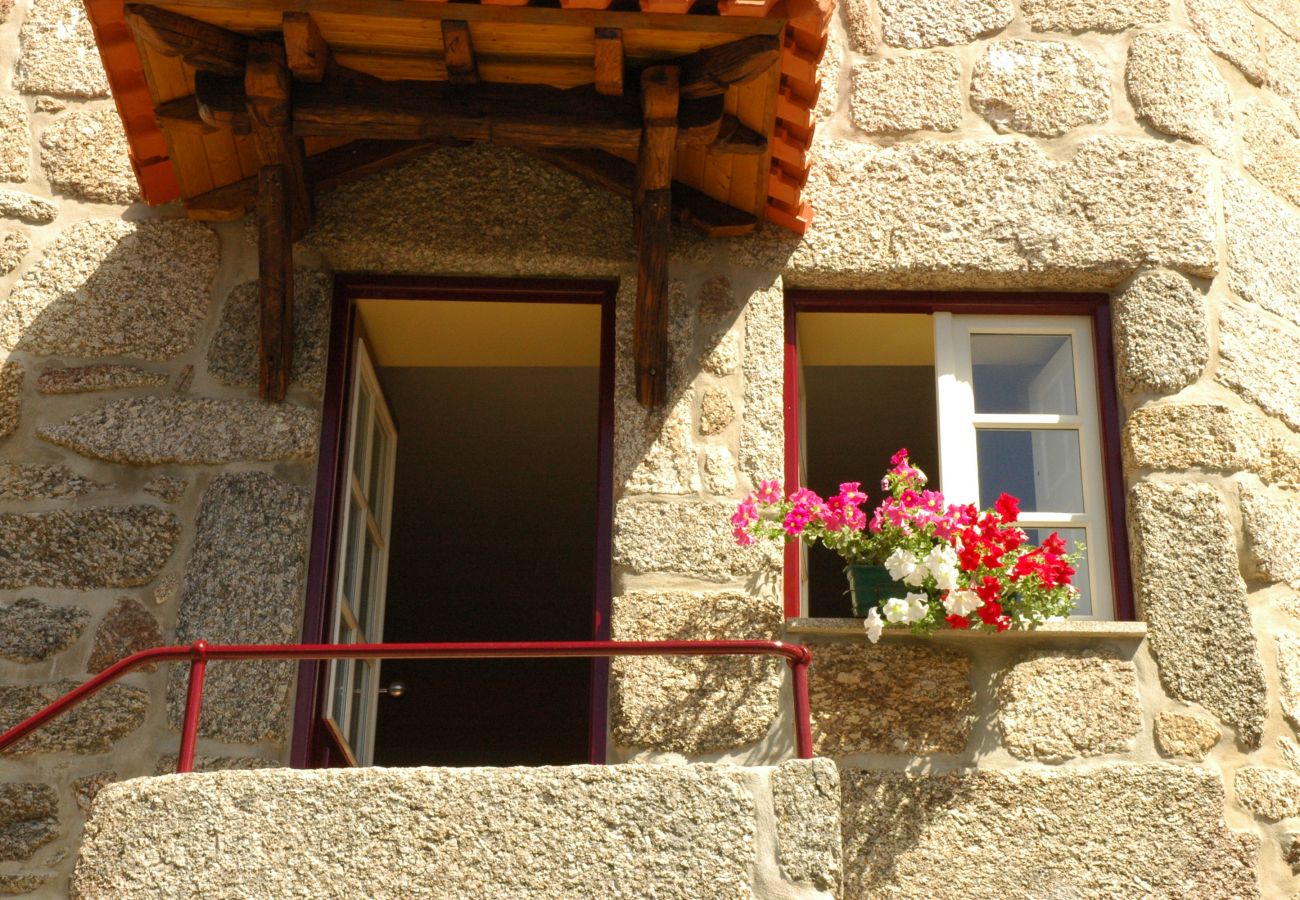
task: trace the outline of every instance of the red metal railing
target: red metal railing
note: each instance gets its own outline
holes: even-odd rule
[[[178,774],[192,771],[206,667],[210,660],[436,659],[499,658],[604,658],[624,656],[684,656],[767,655],[784,657],[792,670],[797,756],[805,760],[813,757],[807,672],[812,653],[803,645],[763,640],[513,642],[480,643],[305,644],[289,645],[209,645],[200,639],[191,645],[153,648],[126,657],[0,735],[0,753],[39,728],[134,669],[154,663],[189,659],[190,670],[177,766]]]

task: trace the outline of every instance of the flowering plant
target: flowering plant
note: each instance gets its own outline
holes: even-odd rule
[[[1031,545],[1024,530],[1018,526],[1020,500],[1004,492],[991,510],[946,503],[942,493],[926,489],[926,475],[910,463],[906,449],[898,450],[881,484],[885,496],[869,517],[862,508],[868,499],[859,482],[841,484],[838,495],[825,499],[803,487],[784,496],[779,481],[765,481],[740,503],[732,519],[736,541],[745,546],[759,539],[821,543],[839,554],[851,565],[884,565],[890,577],[906,586],[905,596],[889,598],[868,611],[864,623],[869,639],[876,643],[884,626],[909,626],[915,634],[926,634],[943,627],[997,631],[1032,628],[1043,622],[1062,619],[1073,609],[1079,591],[1070,583],[1083,548],[1067,554],[1064,540],[1054,531],[1039,547]]]

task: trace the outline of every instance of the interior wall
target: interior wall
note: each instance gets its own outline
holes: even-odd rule
[[[805,366],[802,373],[804,442],[803,461],[806,484],[823,496],[835,493],[843,481],[861,481],[870,498],[866,508],[874,507],[880,498],[880,480],[898,448],[907,447],[913,462],[931,477],[930,487],[939,491],[937,414],[934,368],[930,366]],[[846,616],[851,614],[842,558],[819,545],[808,550],[809,616]]]
[[[378,372],[399,427],[385,641],[476,641],[590,639],[593,616],[597,497],[598,367],[383,367]],[[479,765],[569,763],[586,761],[590,664],[583,660],[390,661],[384,664],[381,681],[404,680],[409,688],[401,699],[381,697],[375,756],[377,765]]]

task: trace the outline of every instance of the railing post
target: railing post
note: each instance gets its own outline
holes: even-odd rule
[[[812,759],[814,755],[812,735],[808,675],[808,667],[811,661],[811,651],[804,647],[800,658],[789,660],[792,674],[794,697],[794,710],[797,756],[801,759]]]
[[[202,699],[208,648],[206,641],[198,640],[192,646],[193,655],[191,659],[184,716],[182,725],[181,738],[176,773],[189,773],[193,771],[193,764]]]

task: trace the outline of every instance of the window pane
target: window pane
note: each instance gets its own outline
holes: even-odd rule
[[[377,415],[374,420],[370,457],[369,493],[368,497],[369,505],[377,519],[381,518],[384,506],[385,474],[388,453],[386,436],[381,427],[380,420]]]
[[[1077,544],[1087,544],[1085,529],[1077,528],[1034,527],[1025,529],[1031,544],[1038,545],[1052,533],[1056,531],[1066,543],[1068,552],[1073,553],[1077,551]],[[1087,616],[1092,614],[1088,553],[1085,551],[1084,555],[1075,566],[1076,572],[1072,579],[1073,585],[1081,591],[1073,614]]]
[[[364,536],[365,522],[365,512],[353,496],[349,502],[348,524],[344,550],[344,571],[342,585],[345,600],[355,607],[356,601],[356,570]]]
[[[976,413],[1075,415],[1077,411],[1072,340],[1069,335],[972,334],[970,339]]]
[[[377,636],[370,633],[371,627],[370,619],[377,589],[377,573],[379,562],[379,548],[367,531],[363,564],[362,579],[358,592],[357,614],[359,626],[366,632],[365,637],[370,643],[379,640]]]
[[[352,460],[354,473],[361,486],[362,493],[366,495],[368,488],[366,481],[366,470],[367,462],[365,453],[367,438],[370,432],[371,422],[371,400],[368,387],[362,381],[357,395],[358,399],[358,406],[353,435]]]
[[[363,755],[367,724],[368,701],[371,693],[375,690],[374,679],[374,663],[370,661],[358,661],[355,665],[354,683],[352,690],[352,700],[347,739],[355,755],[359,757]]]
[[[991,507],[1003,491],[1020,499],[1022,512],[1084,513],[1084,507],[1078,431],[1068,429],[1033,429],[1011,430],[979,429],[977,433],[977,459],[981,507]]]
[[[351,690],[351,671],[353,664],[351,660],[340,660],[333,661],[334,673],[334,679],[333,694],[330,705],[330,713],[336,724],[342,728],[346,727],[346,716],[349,706],[348,702]]]

